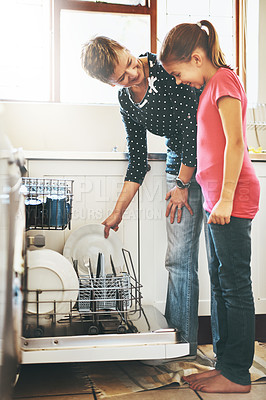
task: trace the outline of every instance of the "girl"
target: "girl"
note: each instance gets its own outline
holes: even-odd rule
[[[249,369],[252,364],[254,352],[254,306],[250,274],[251,241],[250,234],[252,220],[258,210],[259,198],[259,183],[248,155],[246,139],[246,118],[247,98],[238,77],[226,63],[220,47],[216,31],[209,21],[203,20],[196,24],[181,24],[173,28],[164,39],[160,55],[160,59],[166,71],[175,77],[177,84],[185,84],[199,88],[204,84],[204,89],[201,95],[197,115],[198,130],[197,137],[197,181],[201,185],[204,197],[204,207],[208,220],[208,230],[210,242],[209,261],[211,284],[216,296],[220,339],[217,344],[217,361],[215,370],[204,373],[191,375],[185,378],[192,389],[207,392],[249,392],[251,387]]]

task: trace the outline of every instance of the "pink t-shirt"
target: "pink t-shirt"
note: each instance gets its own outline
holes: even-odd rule
[[[233,207],[232,216],[243,218],[253,218],[257,212],[259,207],[259,202],[260,186],[247,150],[246,133],[246,116],[247,100],[245,92],[239,79],[235,73],[231,70],[226,68],[220,68],[209,81],[201,94],[197,115],[198,130],[197,137],[197,173],[196,178],[202,189],[204,197],[204,209],[210,212],[219,199],[221,191],[223,177],[224,155],[226,140],[217,104],[218,99],[224,96],[229,96],[240,100],[242,107],[242,121],[244,141],[246,146],[243,163],[237,186],[235,192]]]

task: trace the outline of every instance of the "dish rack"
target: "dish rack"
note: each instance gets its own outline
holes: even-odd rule
[[[22,177],[22,183],[24,187],[26,211],[26,230],[34,229],[45,230],[63,230],[68,227],[70,230],[70,225],[72,214],[73,188],[73,180],[59,179]]]
[[[247,110],[247,129],[253,130],[256,139],[256,143],[259,148],[261,147],[265,149],[265,143],[264,136],[266,128],[266,104],[262,103],[263,104],[251,104]],[[265,152],[265,150],[262,150],[262,152]]]
[[[84,335],[85,334],[94,335],[108,333],[134,333],[138,331],[134,324],[143,314],[143,310],[141,304],[141,285],[137,278],[130,252],[125,249],[121,249],[125,263],[125,271],[116,276],[109,274],[105,276],[95,278],[88,275],[82,275],[78,276],[79,282],[79,289],[77,299],[68,301],[68,312],[60,313],[60,306],[61,302],[53,301],[53,313],[45,314],[40,313],[43,302],[52,302],[53,289],[41,290],[27,290],[27,274],[25,274],[24,293],[23,334],[24,338],[59,336]],[[49,300],[39,300],[41,295],[49,294]],[[28,311],[29,303],[36,312],[32,313]],[[78,271],[76,262],[73,262],[73,268]],[[146,320],[148,329],[150,324]],[[31,300],[28,300],[29,292]],[[56,290],[57,297],[58,299],[58,290]],[[68,290],[73,292],[73,288]]]

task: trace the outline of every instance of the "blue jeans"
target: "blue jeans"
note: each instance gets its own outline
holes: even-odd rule
[[[188,201],[195,215],[191,216],[186,207],[183,207],[181,221],[179,224],[175,221],[172,225],[170,222],[169,216],[166,221],[168,242],[165,265],[169,273],[165,315],[169,325],[179,330],[186,341],[190,342],[190,355],[195,355],[197,350],[198,324],[198,298],[199,294],[198,267],[199,236],[201,232],[204,214],[202,193],[200,187],[193,177],[189,192],[189,197]],[[176,184],[175,179],[175,175],[167,174],[167,191],[171,190]],[[213,340],[217,340],[217,324],[214,317],[212,320]],[[211,307],[215,309],[215,305]],[[214,345],[214,351],[216,350]]]
[[[255,335],[254,322],[255,316],[252,290],[250,266],[251,250],[251,220],[242,218],[231,217],[230,223],[225,225],[209,224],[208,228],[210,243],[210,257],[209,264],[212,288],[216,298],[220,341],[217,342],[217,360],[216,369],[220,370],[223,376],[233,382],[243,385],[250,385],[250,379],[249,369],[252,364],[254,353],[254,345]]]

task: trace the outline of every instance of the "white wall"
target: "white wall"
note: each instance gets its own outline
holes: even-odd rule
[[[125,150],[123,127],[118,108],[114,106],[94,106],[46,103],[4,103],[4,108],[1,114],[1,118],[4,131],[9,137],[15,147],[22,147],[27,150],[60,150],[65,151],[69,150],[78,151],[111,151],[114,146],[119,146],[121,152]]]
[[[117,151],[126,152],[126,136],[123,123],[122,123],[118,106],[114,105],[92,105],[40,103],[29,103],[7,102],[1,104],[0,122],[1,130],[8,135],[14,147],[21,147],[25,150],[70,151],[106,152],[111,151],[116,145]],[[164,139],[150,134],[148,136],[148,148],[149,152],[165,152]]]

